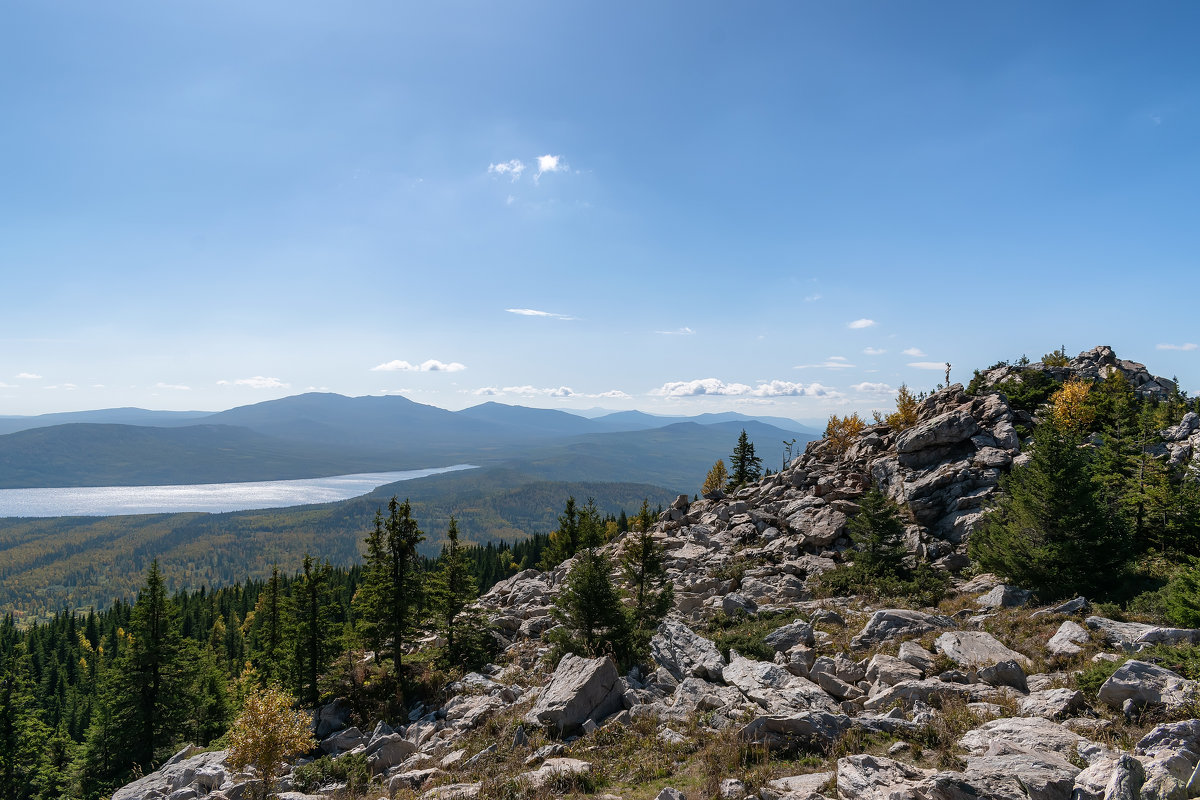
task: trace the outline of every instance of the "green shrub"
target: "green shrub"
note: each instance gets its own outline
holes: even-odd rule
[[[335,759],[330,756],[323,756],[310,763],[298,767],[293,771],[292,781],[295,788],[303,792],[315,791],[324,785],[333,782],[345,782],[348,796],[358,796],[365,793],[369,785],[370,777],[366,756],[360,753],[343,755]]]
[[[1095,699],[1101,686],[1128,659],[1122,659],[1115,661],[1103,661],[1095,662],[1076,674],[1075,679],[1076,687],[1091,699]]]

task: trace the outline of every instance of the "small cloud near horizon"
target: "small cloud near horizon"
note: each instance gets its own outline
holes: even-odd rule
[[[1177,345],[1175,344],[1160,344],[1156,345],[1156,349],[1163,350],[1186,351],[1191,351],[1196,350],[1200,347],[1197,343],[1186,343]]]
[[[944,370],[946,366],[945,362],[921,361],[916,362],[909,362],[907,366],[920,369],[929,370]]]
[[[885,383],[877,382],[863,382],[850,386],[850,389],[857,392],[873,394],[895,394],[897,389]]]
[[[794,366],[794,369],[809,369],[813,368],[842,369],[854,368],[856,366],[850,362],[845,357],[839,356],[829,356],[825,362],[817,364],[807,364]]]
[[[434,359],[430,359],[416,365],[403,360],[395,360],[372,367],[370,371],[394,371],[417,372],[457,372],[467,369],[464,364],[457,362],[444,362]]]
[[[847,327],[851,329],[864,329],[877,325],[876,321],[866,318],[862,318],[848,323]]]
[[[927,356],[927,354],[919,348],[913,347],[903,349],[902,353],[909,356],[918,358]]]
[[[507,308],[506,312],[522,316],[559,319],[562,320],[573,320],[578,319],[570,315],[527,308]]]
[[[44,377],[42,375],[26,372],[22,372],[15,375],[14,377],[19,380],[40,380]]]
[[[623,391],[615,389],[597,393],[582,393],[565,386],[540,388],[529,385],[522,386],[494,387],[484,387],[470,391],[474,396],[489,397],[498,397],[508,395],[512,395],[524,397],[544,397],[560,399],[577,398],[632,399],[631,395]]]
[[[178,384],[169,384],[160,381],[155,384],[153,388],[157,389],[166,390],[187,391],[191,391],[191,387],[186,385]]]
[[[727,383],[716,378],[707,378],[688,381],[673,381],[649,392],[651,396],[665,397],[669,399],[706,396],[741,397],[835,397],[841,395],[835,389],[816,383],[805,385],[800,383],[778,380],[762,382],[753,387],[749,385],[735,382]]]
[[[289,388],[290,384],[273,377],[257,376],[249,378],[237,379],[232,381],[226,380],[221,380],[217,381],[217,385],[226,386],[245,386],[254,389],[266,389]]]

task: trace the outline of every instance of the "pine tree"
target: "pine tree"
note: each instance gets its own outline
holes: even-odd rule
[[[970,538],[969,553],[981,568],[1035,591],[1040,598],[1047,601],[1075,594],[1104,598],[1124,574],[1131,549],[1120,525],[1106,514],[1091,477],[1090,459],[1077,432],[1060,429],[1049,421],[1040,424],[1034,432],[1034,448],[1029,463],[1015,469],[1001,481],[1003,492],[996,507],[983,517]]]
[[[288,600],[284,592],[283,582],[277,565],[273,565],[271,575],[259,596],[254,609],[251,630],[251,640],[256,652],[252,661],[262,681],[266,683],[279,679],[283,673],[285,656],[282,645],[284,632],[289,614]]]
[[[903,542],[904,527],[895,504],[877,488],[871,487],[859,498],[859,511],[847,524],[849,534],[856,547],[853,561],[869,575],[875,577],[902,577],[906,570],[904,562],[907,552]]]
[[[188,664],[180,628],[179,609],[167,596],[156,558],[148,570],[145,583],[133,607],[129,637],[120,664],[114,671],[120,696],[126,698],[127,705],[119,709],[126,733],[130,738],[127,754],[129,761],[148,773],[153,768],[158,750],[172,743],[174,735],[179,731],[186,693]]]
[[[26,657],[9,658],[0,673],[0,800],[26,800],[32,798],[38,763],[46,736],[46,729],[38,717],[29,674],[29,665]]]
[[[306,553],[303,563],[302,571],[295,586],[294,619],[294,678],[297,697],[308,706],[316,706],[319,700],[318,678],[328,666],[333,656],[331,605],[329,582],[332,569],[328,562],[319,565]]]
[[[429,591],[431,608],[435,617],[438,630],[447,638],[446,659],[452,665],[462,664],[470,648],[466,645],[480,643],[482,638],[477,635],[486,625],[481,615],[468,612],[468,605],[477,597],[476,582],[470,571],[464,548],[459,541],[457,521],[451,516],[447,533],[448,542],[441,557],[440,569],[433,578]]]
[[[746,431],[742,429],[731,457],[731,471],[729,481],[729,487],[733,489],[758,480],[761,476],[762,460],[756,456],[754,446],[749,440]]]
[[[389,503],[389,513],[385,520],[378,514],[376,528],[368,537],[364,568],[364,583],[359,597],[360,614],[378,629],[372,636],[382,645],[390,640],[393,659],[397,672],[401,671],[404,642],[416,623],[417,610],[420,606],[422,590],[417,548],[424,536],[411,512],[411,506],[407,500],[401,505],[394,496]]]
[[[564,627],[554,642],[560,652],[572,652],[592,657],[609,654],[620,664],[627,663],[630,651],[629,622],[619,595],[610,577],[611,565],[607,557],[596,549],[584,549],[577,556],[563,588],[556,601],[555,617]]]
[[[664,548],[655,541],[651,530],[652,524],[648,503],[645,499],[636,521],[637,531],[626,540],[626,546],[621,558],[621,568],[631,600],[629,619],[635,658],[643,657],[654,632],[673,604],[673,585],[666,577]]]
[[[565,506],[564,513],[558,517],[558,528],[550,534],[550,543],[543,554],[542,563],[543,568],[550,569],[575,555],[581,545],[580,538],[580,521],[575,498],[569,495]]]

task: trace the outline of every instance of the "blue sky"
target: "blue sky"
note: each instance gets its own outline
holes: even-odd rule
[[[712,2],[317,3],[9,3],[0,26],[0,415],[119,406],[216,410],[316,388],[353,395],[393,392],[451,409],[487,400],[567,408],[605,407],[688,413],[731,409],[803,418],[889,406],[894,387],[933,388],[950,360],[957,381],[998,360],[1104,344],[1200,392],[1200,328],[1195,313],[1200,196],[1200,7],[1192,3]]]

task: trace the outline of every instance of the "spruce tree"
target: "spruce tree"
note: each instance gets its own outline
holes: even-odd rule
[[[297,696],[301,702],[311,707],[317,705],[319,698],[318,680],[322,672],[328,667],[333,655],[331,608],[332,600],[329,584],[332,569],[329,563],[317,564],[311,556],[306,554],[303,562],[302,571],[295,585],[293,629],[294,659],[294,684]]]
[[[467,607],[478,595],[475,579],[471,573],[464,548],[460,542],[457,521],[451,516],[447,533],[448,542],[441,556],[439,571],[433,576],[429,592],[431,609],[435,617],[437,628],[447,639],[446,659],[451,665],[462,664],[471,650],[476,649],[483,639],[478,635],[486,625],[480,614],[472,614]]]
[[[730,459],[730,467],[729,488],[733,489],[758,480],[761,476],[762,466],[762,459],[756,456],[754,445],[749,440],[746,432],[743,428]]]
[[[407,500],[401,505],[394,496],[388,506],[389,512],[386,518],[377,515],[375,530],[368,536],[364,567],[364,583],[357,599],[361,615],[374,630],[368,627],[369,634],[381,647],[390,640],[392,657],[398,673],[401,669],[404,642],[416,623],[417,610],[421,607],[421,580],[417,548],[424,536],[411,512],[411,505]]]
[[[1030,463],[1016,468],[1001,481],[1003,492],[995,508],[985,515],[970,537],[969,553],[981,568],[1034,591],[1041,599],[1048,601],[1080,593],[1095,598],[1106,597],[1124,573],[1130,553],[1128,539],[1118,521],[1106,514],[1092,479],[1089,453],[1081,447],[1081,435],[1045,421],[1035,429]]]
[[[865,573],[873,577],[902,577],[906,571],[904,560],[907,554],[903,541],[904,527],[895,504],[877,488],[871,487],[860,497],[858,513],[850,519],[847,525],[850,538],[855,543],[854,563],[862,568]]]
[[[654,540],[652,529],[652,515],[645,499],[635,521],[636,531],[627,538],[620,564],[631,602],[629,618],[634,656],[640,658],[645,656],[649,641],[658,625],[670,609],[674,600],[672,583],[666,579],[664,547]]]
[[[564,628],[554,642],[560,652],[572,652],[590,657],[609,654],[621,665],[628,662],[630,651],[629,622],[618,592],[610,579],[611,565],[608,558],[597,549],[587,548],[578,554],[556,602],[555,617]]]
[[[544,569],[551,569],[559,564],[575,555],[581,545],[580,538],[580,521],[575,498],[569,495],[562,515],[558,516],[558,528],[550,534],[550,542],[543,554],[541,564]]]

